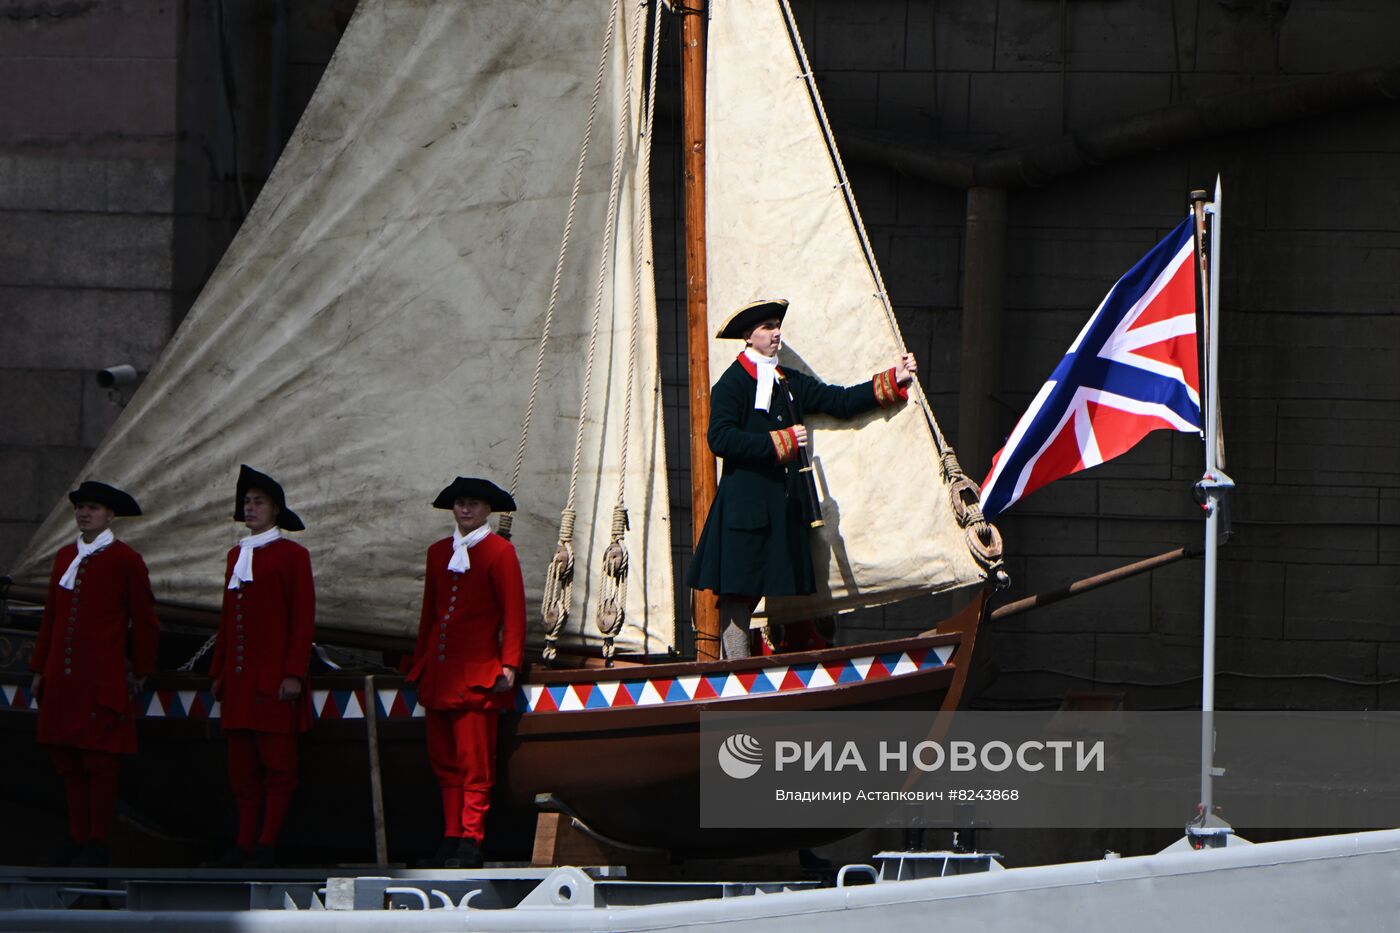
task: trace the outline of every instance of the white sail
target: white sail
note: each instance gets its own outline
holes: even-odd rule
[[[241,533],[231,518],[237,466],[245,462],[278,478],[309,529],[298,538],[312,551],[322,626],[406,635],[416,631],[425,547],[451,531],[451,515],[428,507],[437,491],[459,473],[510,482],[593,86],[611,16],[618,15],[549,348],[543,363],[513,530],[534,615],[568,487],[617,123],[629,120],[621,196],[582,448],[574,550],[578,566],[568,642],[590,639],[598,593],[590,572],[606,546],[616,496],[622,419],[631,417],[626,493],[631,515],[628,619],[618,647],[662,651],[674,643],[671,549],[656,356],[649,348],[630,359],[634,244],[650,239],[638,226],[641,161],[636,157],[644,8],[605,0],[480,0],[474,3],[362,0],[301,123],[243,227],[162,358],[82,474],[136,494],[147,516],[121,522],[117,532],[145,554],[160,599],[217,607],[225,552]],[[43,583],[53,554],[74,532],[67,502],[56,507],[18,561],[16,580]],[[641,292],[639,347],[656,345],[654,301],[648,268]],[[632,412],[621,404],[628,371],[636,374]]]
[[[799,49],[791,34],[785,0],[713,0],[708,45],[706,156],[708,301],[711,335],[738,308],[756,299],[786,298],[791,304],[784,326],[780,363],[803,369],[828,382],[852,385],[891,365],[903,346],[847,201]],[[969,550],[949,498],[928,413],[914,403],[892,413],[877,413],[847,424],[813,416],[813,453],[826,523],[816,546],[818,594],[810,599],[770,601],[768,615],[780,619],[874,605],[978,582],[986,575]],[[740,348],[736,342],[711,340],[710,361],[712,382],[729,366]]]

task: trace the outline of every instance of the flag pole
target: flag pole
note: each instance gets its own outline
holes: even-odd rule
[[[1220,433],[1218,373],[1219,293],[1222,217],[1222,189],[1218,176],[1212,200],[1207,200],[1207,192],[1199,190],[1190,193],[1197,232],[1197,249],[1202,263],[1204,387],[1206,396],[1201,400],[1204,417],[1205,462],[1204,473],[1196,488],[1206,514],[1203,599],[1202,697],[1200,801],[1196,818],[1187,828],[1187,838],[1194,849],[1223,847],[1233,830],[1214,813],[1213,778],[1223,773],[1213,765],[1214,746],[1216,606],[1218,549],[1221,536],[1221,516],[1225,494],[1235,485],[1224,472]],[[1209,255],[1202,251],[1202,237]]]

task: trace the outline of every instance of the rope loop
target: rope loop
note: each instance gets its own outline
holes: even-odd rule
[[[513,517],[513,513],[507,512],[502,514],[498,520],[496,534],[505,539],[510,540],[512,535]]]
[[[941,452],[940,460],[944,478],[948,484],[950,501],[959,525],[965,528],[971,525],[985,524],[985,520],[980,510],[980,487],[964,473],[954,449],[947,447]]]
[[[624,537],[628,527],[628,516],[625,508],[617,506],[613,513],[610,542],[602,558],[602,576],[597,623],[599,629],[604,638],[603,649],[604,658],[610,663],[615,653],[615,638],[622,628],[625,618],[626,587],[629,564],[629,557]]]
[[[1006,576],[1002,560],[1003,544],[999,530],[990,523],[983,522],[965,529],[965,537],[970,551],[981,567],[997,578],[999,586],[1003,586],[1010,580]]]
[[[981,513],[979,504],[980,490],[972,480],[964,475],[951,481],[949,488],[949,495],[959,526],[964,528],[984,520]]]
[[[942,470],[949,487],[950,502],[959,525],[964,529],[966,542],[970,552],[979,565],[995,580],[999,589],[1010,582],[1003,563],[1003,541],[997,528],[986,520],[980,508],[980,488],[963,470],[953,448],[945,447],[940,456]]]
[[[960,476],[966,476],[961,466],[955,450],[950,446],[943,448],[940,452],[940,464],[945,480],[951,482]]]
[[[551,662],[557,658],[557,641],[567,621],[572,599],[572,589],[574,569],[572,538],[575,521],[575,511],[566,508],[562,514],[558,545],[547,569],[542,604],[542,615],[546,630],[544,652],[544,660]]]

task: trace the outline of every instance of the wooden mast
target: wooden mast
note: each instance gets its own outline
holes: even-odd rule
[[[709,419],[709,381],[705,227],[705,35],[706,17],[705,0],[690,0],[678,8],[682,15],[682,110],[685,243],[685,263],[687,278],[688,355],[692,508],[692,545],[696,544],[714,498],[716,485],[715,461],[705,440]],[[715,594],[696,590],[692,606],[697,660],[715,660],[720,656],[718,607]]]

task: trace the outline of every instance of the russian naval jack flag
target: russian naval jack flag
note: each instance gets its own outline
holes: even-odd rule
[[[991,470],[982,487],[980,506],[986,518],[992,518],[1029,493],[1057,479],[1104,462],[1125,453],[1151,432],[1161,429],[1200,433],[1202,424],[1197,339],[1197,307],[1192,219],[1188,217],[1129,270],[1110,290],[993,459]]]

